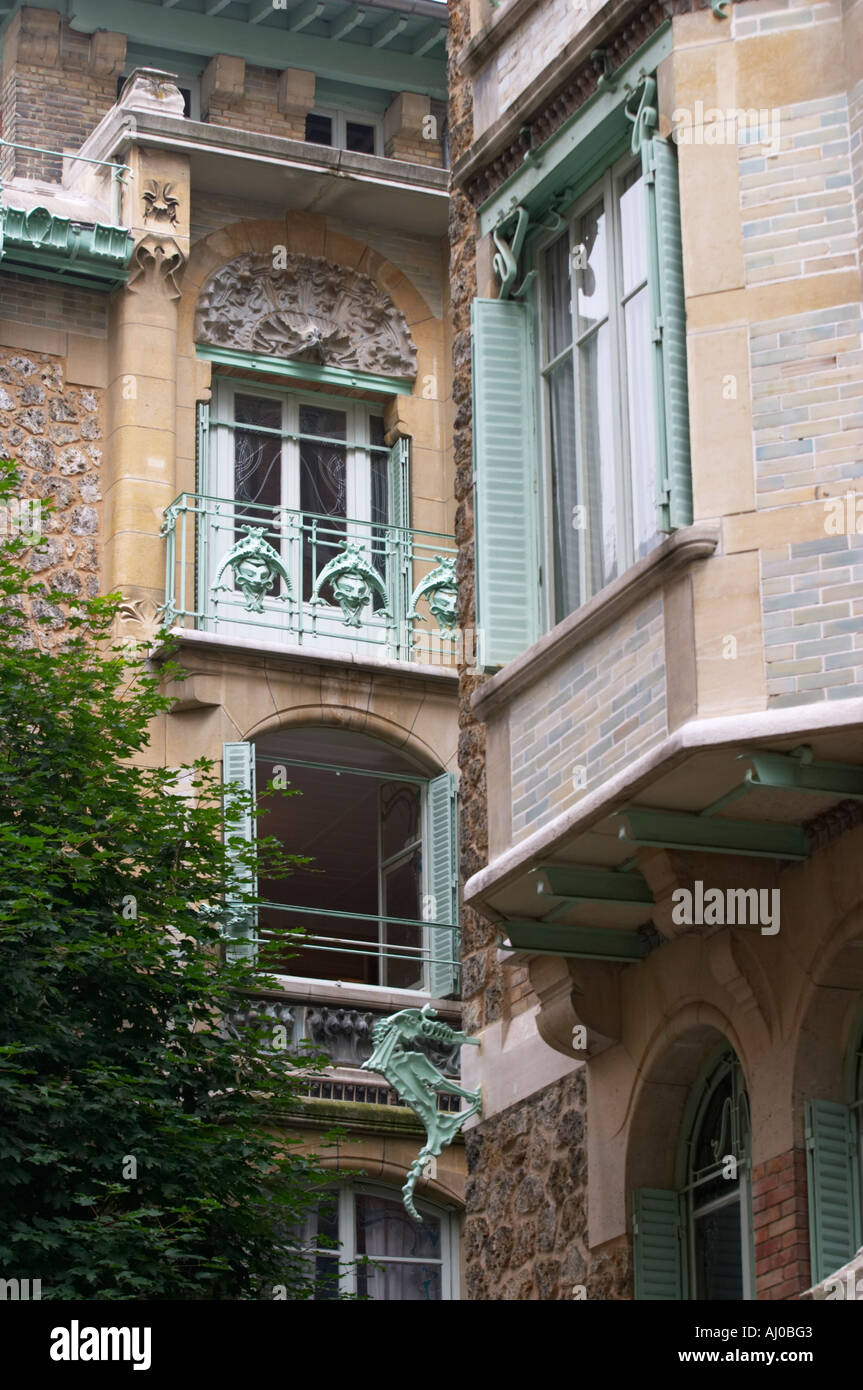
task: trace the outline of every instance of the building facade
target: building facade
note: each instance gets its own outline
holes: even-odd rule
[[[456,518],[463,626],[478,631],[481,660],[462,664],[459,717],[464,1026],[483,1046],[465,1062],[466,1085],[483,1085],[483,1113],[467,1130],[466,1297],[478,1299],[794,1299],[852,1260],[863,1242],[860,1211],[863,1002],[863,676],[861,221],[863,190],[863,5],[754,0],[731,4],[458,0],[450,9],[451,214]]]
[[[29,557],[61,639],[64,618],[51,593],[121,593],[120,636],[162,663],[169,650],[188,677],[170,688],[177,703],[153,730],[149,758],[179,771],[202,756],[222,765],[226,787],[291,789],[298,795],[269,798],[257,828],[311,862],[286,880],[259,885],[258,944],[228,939],[228,952],[260,951],[279,988],[246,1002],[297,1045],[324,1050],[332,1065],[310,1085],[295,1126],[311,1152],[334,1124],[345,1133],[321,1158],[345,1179],[328,1233],[341,1239],[344,1291],[403,1300],[457,1298],[465,1148],[456,1144],[427,1172],[416,1193],[424,1224],[417,1229],[402,1210],[400,1190],[423,1134],[382,1078],[365,1071],[375,1022],[396,1009],[431,1002],[448,1022],[459,1021],[455,838],[458,697],[447,228],[446,8],[432,0],[274,4],[234,0],[207,4],[88,0],[11,7],[2,29],[2,252],[0,256],[0,401],[4,451],[23,471],[21,514],[44,497],[56,505]],[[148,648],[162,625],[172,629],[172,643]],[[435,1059],[454,1077],[458,1054]],[[372,1270],[350,1265],[358,1255],[375,1256]]]

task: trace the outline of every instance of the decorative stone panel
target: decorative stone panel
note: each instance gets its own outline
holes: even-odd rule
[[[196,310],[195,331],[197,342],[352,370],[412,379],[417,369],[416,350],[403,314],[369,277],[314,256],[286,255],[284,266],[275,265],[272,254],[244,253],[215,271],[203,285]]]

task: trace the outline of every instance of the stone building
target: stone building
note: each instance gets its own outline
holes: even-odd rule
[[[843,1266],[859,1269],[863,1044],[863,613],[863,374],[860,265],[863,198],[863,5],[857,0],[746,0],[702,6],[694,0],[453,0],[450,37],[451,241],[456,518],[463,626],[478,633],[479,661],[462,663],[459,722],[464,1025],[483,1045],[464,1065],[465,1084],[483,1086],[483,1113],[467,1132],[465,1296],[475,1299],[793,1299]]]
[[[345,1136],[323,1159],[342,1174],[337,1225],[344,1261],[369,1253],[378,1267],[344,1274],[345,1289],[384,1299],[456,1299],[465,1147],[453,1146],[418,1185],[419,1229],[402,1212],[400,1190],[422,1134],[382,1079],[363,1070],[375,1021],[398,1008],[430,1000],[447,1020],[459,1019],[454,810],[458,698],[447,234],[446,8],[435,0],[208,0],[79,0],[7,6],[2,35],[2,241],[0,248],[0,448],[23,469],[25,502],[51,497],[57,505],[30,557],[51,609],[53,591],[122,593],[122,638],[146,644],[164,622],[174,631],[183,681],[173,711],[153,730],[150,757],[178,770],[203,755],[223,764],[226,786],[288,785],[303,794],[274,800],[260,825],[316,868],[262,886],[258,930],[281,987],[247,1005],[324,1050],[333,1064],[311,1087],[297,1123],[310,1150],[335,1123]],[[294,926],[308,933],[294,955],[279,944]],[[438,1059],[454,1074],[458,1056]],[[256,949],[229,939],[227,951]]]

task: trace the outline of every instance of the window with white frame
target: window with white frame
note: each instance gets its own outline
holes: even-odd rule
[[[383,124],[381,118],[367,112],[351,112],[329,108],[318,108],[306,115],[305,142],[344,149],[362,154],[379,155],[383,154]]]
[[[318,1302],[348,1294],[372,1301],[440,1301],[457,1299],[457,1215],[420,1198],[415,1201],[423,1220],[419,1225],[407,1215],[398,1192],[383,1186],[345,1183],[307,1221],[301,1247],[314,1261]]]
[[[690,1140],[687,1187],[690,1284],[690,1297],[699,1300],[722,1301],[752,1299],[750,1155],[750,1132],[748,1098],[739,1061],[729,1052],[720,1061],[705,1087]]]
[[[641,163],[629,157],[613,167],[574,206],[565,229],[541,250],[541,370],[547,455],[546,492],[550,525],[548,571],[553,577],[554,621],[564,618],[658,544],[654,404],[651,378],[647,224]]]

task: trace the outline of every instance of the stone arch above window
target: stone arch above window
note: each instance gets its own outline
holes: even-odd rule
[[[199,343],[250,353],[258,353],[311,364],[407,379],[416,377],[417,351],[403,313],[369,276],[318,257],[290,254],[275,262],[272,253],[245,252],[212,272],[203,284],[196,307],[195,336]]]

